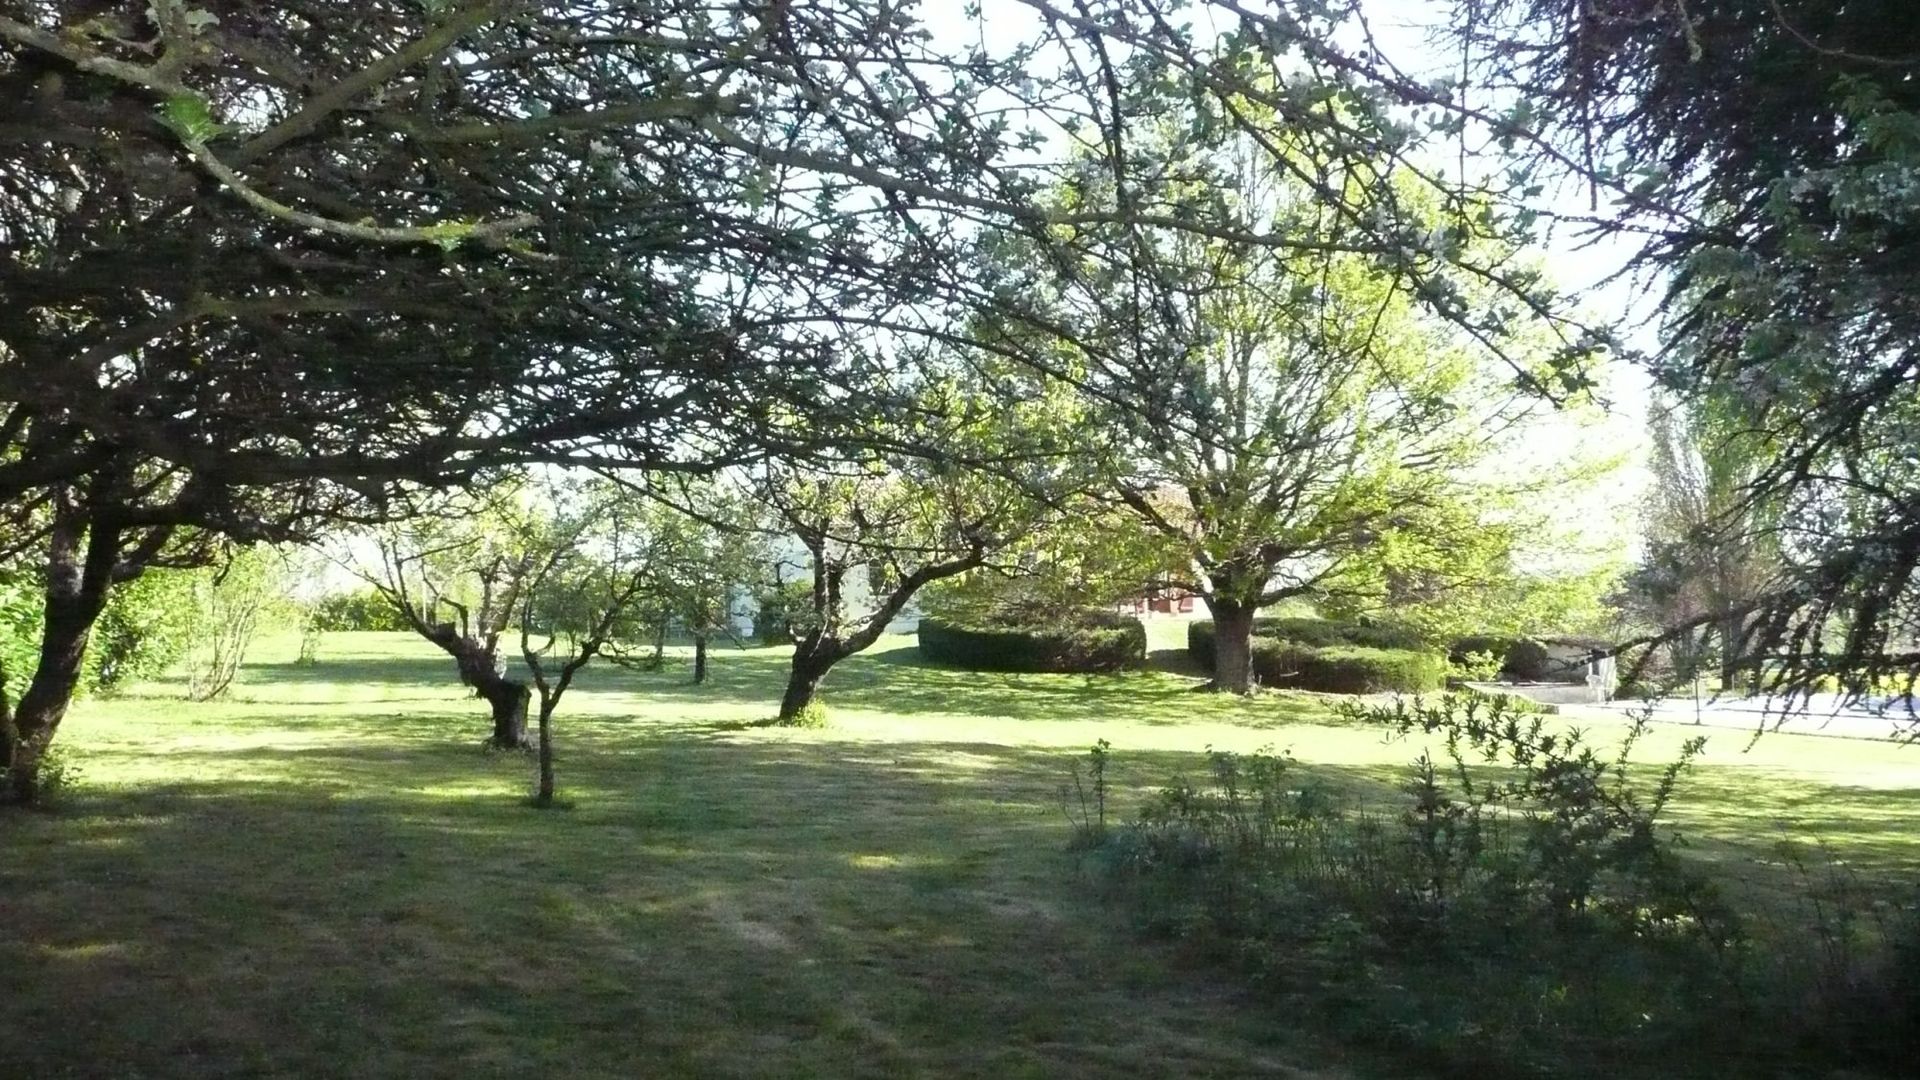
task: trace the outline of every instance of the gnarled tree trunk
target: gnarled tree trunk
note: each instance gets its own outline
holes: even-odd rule
[[[694,656],[693,679],[694,684],[704,684],[708,676],[708,639],[706,633],[697,633],[694,638],[695,652]]]
[[[458,634],[452,625],[443,623],[429,628],[428,638],[455,659],[461,681],[490,705],[494,730],[487,743],[496,749],[526,749],[531,747],[527,726],[528,705],[531,692],[527,684],[504,675],[495,652],[479,641]]]
[[[777,718],[780,722],[789,723],[795,720],[815,698],[821,680],[839,658],[837,646],[829,640],[811,636],[796,645],[788,679]]]

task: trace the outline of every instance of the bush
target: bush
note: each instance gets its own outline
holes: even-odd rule
[[[1437,654],[1400,649],[1384,649],[1349,646],[1310,648],[1281,641],[1255,640],[1252,649],[1252,669],[1262,686],[1347,694],[1362,694],[1387,692],[1424,693],[1442,689],[1449,672],[1445,660]]]
[[[1261,685],[1335,693],[1428,692],[1442,688],[1449,671],[1442,656],[1418,648],[1418,636],[1403,627],[1372,626],[1311,618],[1265,618],[1254,620],[1251,667]],[[1215,627],[1211,620],[1196,620],[1188,624],[1188,653],[1204,670],[1213,668]]]
[[[309,624],[322,631],[401,631],[409,629],[391,601],[371,588],[356,592],[327,595],[314,602]]]
[[[1677,760],[1646,774],[1630,765],[1631,743],[1608,753],[1496,704],[1451,697],[1426,705],[1350,710],[1350,717],[1399,732],[1429,735],[1444,747],[1412,761],[1392,807],[1360,810],[1307,778],[1286,756],[1213,754],[1207,780],[1166,787],[1091,856],[1144,923],[1240,970],[1279,1003],[1345,1035],[1420,1060],[1422,1075],[1608,1075],[1631,1054],[1658,1074],[1676,1049],[1701,1054],[1705,1038],[1744,1039],[1745,1027],[1730,1020],[1725,978],[1740,928],[1696,871],[1679,860],[1661,817],[1699,745],[1690,742]]]
[[[1146,657],[1146,627],[1136,618],[1104,612],[1080,612],[1070,624],[1043,626],[964,626],[931,616],[921,619],[918,631],[919,650],[926,659],[978,671],[1089,673],[1143,668]]]
[[[800,630],[809,624],[813,617],[813,595],[811,582],[796,580],[765,589],[755,596],[752,620],[753,638],[763,644],[791,644],[797,639]]]
[[[1421,650],[1425,645],[1419,634],[1410,628],[1388,624],[1368,624],[1308,617],[1289,616],[1255,618],[1251,635],[1256,641],[1266,639],[1315,648],[1335,648],[1351,646],[1373,649],[1404,650]],[[1187,629],[1187,644],[1189,655],[1198,666],[1209,669],[1213,666],[1215,626],[1212,620],[1201,619],[1190,622]]]
[[[1478,653],[1492,654],[1500,660],[1499,674],[1510,681],[1531,682],[1563,680],[1568,672],[1554,663],[1547,647],[1540,642],[1529,638],[1504,637],[1491,635],[1472,635],[1454,641],[1449,647],[1449,661],[1463,665],[1471,655]]]

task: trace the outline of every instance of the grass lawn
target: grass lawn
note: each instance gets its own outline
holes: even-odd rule
[[[910,639],[891,639],[828,677],[829,729],[803,732],[754,726],[772,713],[786,661],[778,650],[718,651],[708,686],[688,686],[685,666],[658,673],[591,672],[557,718],[562,812],[527,809],[528,758],[481,753],[485,710],[451,683],[452,663],[405,635],[328,636],[317,668],[292,666],[293,641],[267,641],[226,702],[189,706],[167,685],[82,704],[60,734],[83,778],[55,809],[0,820],[0,1074],[27,1076],[982,1076],[1347,1076],[1379,1073],[1294,1027],[1230,980],[1133,936],[1122,913],[1100,902],[1071,855],[1057,793],[1066,763],[1100,737],[1114,744],[1114,778],[1133,795],[1202,764],[1203,749],[1283,748],[1360,798],[1380,789],[1415,748],[1333,719],[1320,698],[1280,693],[1245,702],[1189,693],[1189,680],[1162,672],[1111,678],[982,675],[917,666]],[[1760,860],[1788,832],[1823,840],[1865,876],[1900,881],[1920,869],[1920,750],[1834,738],[1718,732],[1679,812],[1700,857],[1720,861],[1751,895],[1770,895],[1784,872]],[[1661,729],[1645,756],[1665,757],[1692,729]]]

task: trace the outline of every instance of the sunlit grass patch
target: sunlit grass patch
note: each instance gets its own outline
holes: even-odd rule
[[[1103,737],[1116,747],[1115,815],[1176,775],[1204,769],[1204,749],[1288,748],[1313,775],[1360,800],[1385,791],[1417,747],[1333,719],[1321,697],[1267,694],[1247,700],[1191,693],[1193,678],[1159,670],[1106,680],[1069,676],[984,677],[916,664],[911,639],[890,638],[825,681],[832,726],[814,731],[750,726],[772,714],[787,658],[781,649],[715,650],[710,683],[694,687],[686,670],[592,670],[557,718],[560,790],[574,812],[544,815],[524,808],[533,763],[521,754],[485,753],[486,711],[454,684],[450,662],[406,635],[328,635],[316,667],[293,666],[294,641],[271,642],[225,704],[189,707],[162,683],[80,706],[63,731],[84,779],[55,810],[10,818],[0,834],[0,1021],[17,1034],[7,1066],[23,1075],[487,1075],[538,1070],[566,1076],[1331,1076],[1366,1070],[1321,1038],[1286,1024],[1212,972],[1136,939],[1081,875],[1058,798],[1067,763]],[[1717,733],[1680,817],[1699,840],[1690,855],[1745,868],[1785,829],[1822,831],[1868,874],[1910,873],[1920,832],[1920,755],[1883,745],[1771,735],[1749,751],[1739,733]],[[1762,865],[1743,888],[1774,889],[1785,873]],[[100,948],[69,959],[43,950]]]

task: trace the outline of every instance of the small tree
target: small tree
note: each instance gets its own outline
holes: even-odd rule
[[[757,510],[741,490],[706,480],[683,480],[672,488],[658,488],[654,494],[668,501],[655,518],[658,534],[656,558],[660,565],[658,577],[666,619],[680,624],[694,640],[693,683],[702,685],[708,677],[708,645],[714,636],[739,641],[734,623],[739,593],[755,590],[757,573],[772,562],[765,535],[754,528]]]
[[[532,805],[543,808],[554,804],[555,786],[552,728],[554,713],[579,672],[633,632],[628,620],[660,586],[656,564],[663,539],[642,514],[632,513],[599,491],[599,500],[556,517],[541,533],[540,543],[546,552],[525,580],[518,617],[521,654],[538,696],[537,781]]]
[[[805,608],[791,616],[795,650],[777,718],[793,723],[814,700],[820,682],[835,664],[871,646],[925,586],[986,565],[990,554],[1036,527],[1050,512],[1017,484],[989,472],[913,457],[876,455],[825,466],[773,465],[762,475],[758,490],[773,519],[771,528],[798,542],[809,587]]]
[[[530,689],[525,682],[508,674],[500,653],[500,640],[520,614],[529,580],[550,555],[553,532],[536,503],[538,495],[525,481],[511,480],[438,505],[431,514],[388,527],[372,537],[378,563],[371,569],[352,559],[342,560],[384,598],[402,623],[454,659],[459,681],[488,703],[493,718],[489,745],[500,750],[529,748],[526,726]]]
[[[186,694],[189,701],[206,703],[228,691],[264,616],[276,596],[280,584],[276,554],[267,548],[253,548],[235,553],[217,573],[205,574],[197,591],[195,628],[199,639],[190,655]]]

